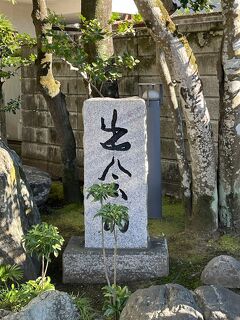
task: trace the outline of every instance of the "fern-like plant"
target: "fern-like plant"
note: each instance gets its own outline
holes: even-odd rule
[[[0,265],[0,282],[4,285],[7,290],[8,288],[8,281],[17,282],[21,280],[23,276],[23,272],[21,268],[17,265],[16,265],[2,264],[4,265]]]

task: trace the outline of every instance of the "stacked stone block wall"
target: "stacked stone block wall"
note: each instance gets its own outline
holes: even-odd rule
[[[61,176],[62,169],[59,144],[53,124],[44,99],[37,89],[36,82],[36,71],[34,67],[28,67],[22,69],[22,95],[23,101],[22,108],[23,130],[22,153],[23,160],[26,164],[34,165],[47,171],[54,176]],[[180,31],[186,35],[195,54],[203,83],[206,100],[210,113],[214,134],[214,140],[217,147],[218,135],[219,105],[219,90],[217,73],[222,35],[222,26],[221,13],[176,17],[174,19]],[[140,60],[138,67],[133,71],[126,74],[119,82],[120,97],[137,96],[141,94],[138,83],[147,82],[161,82],[155,56],[156,46],[145,27],[138,27],[135,37],[120,37],[114,39],[114,45],[117,53],[129,52]],[[82,109],[83,102],[86,97],[86,90],[82,80],[75,71],[70,71],[66,63],[55,59],[53,67],[54,75],[61,83],[62,90],[66,97],[70,117],[77,143],[77,154],[80,179],[83,180],[83,132]],[[171,113],[166,102],[166,97],[163,97],[163,103],[161,111],[161,147],[163,183],[164,191],[170,193],[179,192],[179,186],[180,178],[178,173],[174,143],[174,134]]]

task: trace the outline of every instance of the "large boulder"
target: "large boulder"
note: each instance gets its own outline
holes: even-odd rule
[[[80,317],[76,307],[70,297],[66,292],[54,291],[48,291],[41,294],[37,297],[32,300],[29,304],[18,313],[14,313],[3,318],[3,320],[80,320]]]
[[[23,168],[28,182],[31,188],[36,203],[38,207],[42,206],[47,200],[50,190],[52,181],[50,175],[47,173],[34,167],[24,165]]]
[[[240,319],[240,295],[237,294],[226,288],[218,286],[203,286],[195,289],[196,298],[197,302],[203,313],[205,320],[235,320]]]
[[[202,320],[204,319],[191,291],[179,285],[175,284],[167,284],[165,285],[155,286],[145,289],[141,289],[132,294],[129,299],[121,315],[120,320]]]
[[[209,285],[219,285],[228,288],[240,288],[240,262],[234,258],[230,256],[225,255],[221,255],[214,258],[207,264],[203,271],[201,276],[201,280],[204,284]]]
[[[22,244],[22,237],[28,230],[31,226],[40,222],[40,217],[38,209],[36,205],[30,188],[27,181],[19,158],[15,152],[9,148],[5,143],[0,140],[0,264],[17,264],[23,267],[25,279],[31,279],[37,277],[36,266],[33,259],[27,255]]]

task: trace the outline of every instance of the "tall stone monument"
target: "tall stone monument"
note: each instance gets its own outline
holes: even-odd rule
[[[147,176],[148,172],[147,149],[146,106],[145,100],[138,98],[113,99],[109,98],[95,98],[85,101],[83,110],[84,118],[84,191],[85,239],[84,243],[80,238],[73,237],[65,250],[63,258],[63,282],[104,282],[104,271],[102,257],[101,218],[94,218],[101,204],[92,201],[91,197],[87,197],[87,189],[94,184],[115,182],[118,189],[118,197],[109,199],[108,202],[121,204],[129,208],[129,227],[126,233],[118,233],[118,246],[119,250],[117,259],[118,271],[118,280],[124,281],[163,276],[168,273],[168,253],[165,239],[150,242],[147,230],[147,219],[148,215],[147,208]],[[105,232],[105,245],[107,249],[107,262],[110,269],[112,262],[112,252],[114,245],[113,235],[109,232]]]
[[[115,199],[108,200],[114,202],[127,206],[129,210],[129,228],[125,234],[119,233],[118,248],[148,248],[147,219],[147,153],[146,146],[147,142],[146,129],[146,121],[145,116],[146,108],[144,100],[140,99],[91,99],[86,102],[84,106],[84,178],[85,190],[95,183],[108,183],[113,182],[119,185],[118,190],[119,196]],[[99,203],[93,203],[91,198],[87,198],[85,194],[85,246],[88,248],[102,248],[101,235],[101,223],[100,218],[94,220],[93,218],[99,208]],[[113,235],[105,231],[106,246],[113,249]]]

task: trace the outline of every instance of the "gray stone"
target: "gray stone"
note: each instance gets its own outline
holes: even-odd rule
[[[41,294],[37,297],[32,300],[28,305],[19,312],[10,315],[3,318],[5,320],[67,320],[80,320],[80,317],[76,308],[72,300],[68,294],[64,292],[54,291],[48,291]]]
[[[169,265],[167,244],[165,239],[154,240],[148,249],[119,249],[117,257],[117,277],[119,282],[125,282],[159,277],[168,275],[169,269]],[[72,237],[67,246],[63,254],[63,283],[106,283],[102,253],[102,249],[89,249],[84,247],[84,241],[79,237]],[[107,264],[110,276],[112,278],[113,249],[107,249]]]
[[[120,320],[204,320],[203,316],[198,306],[197,305],[193,295],[189,290],[177,284],[165,284],[167,285],[153,286],[149,288],[137,290],[136,292],[131,295],[121,315]]]
[[[221,255],[214,258],[207,264],[202,273],[201,277],[201,281],[205,284],[220,285],[224,287],[231,288],[240,288],[240,262],[234,258],[230,256],[225,255]]]
[[[38,169],[34,167],[24,165],[23,168],[24,171],[29,184],[32,190],[35,201],[38,206],[40,206],[44,204],[47,200],[50,190],[52,181],[50,176],[48,173]]]
[[[12,314],[12,312],[8,310],[0,309],[0,319],[2,319],[6,316]]]
[[[25,279],[31,279],[37,276],[34,260],[26,254],[22,244],[22,236],[28,231],[31,226],[40,222],[40,216],[22,167],[20,159],[15,152],[10,149],[0,140],[0,264],[17,264],[23,267]]]
[[[85,246],[88,248],[102,248],[101,235],[101,222],[100,218],[93,219],[100,206],[99,203],[92,202],[92,199],[86,197],[86,191],[92,184],[103,182],[115,182],[119,184],[119,189],[122,189],[127,195],[127,201],[120,196],[108,202],[117,203],[127,206],[129,209],[130,222],[128,231],[124,234],[119,234],[118,245],[119,248],[147,248],[148,244],[147,219],[147,165],[146,142],[146,108],[144,100],[137,98],[116,99],[104,98],[95,98],[84,101],[84,168],[85,196],[84,204],[85,206]],[[130,143],[130,147],[127,151],[111,150],[105,148],[100,144],[105,142],[113,136],[112,132],[107,132],[101,129],[101,118],[106,127],[110,129],[113,117],[117,113],[116,127],[124,128],[128,130],[116,143],[117,146],[126,142]],[[114,244],[113,235],[105,231],[106,247],[113,248]],[[104,181],[99,179],[112,160],[114,163],[109,170]],[[131,176],[121,169],[121,165],[130,172]],[[118,179],[114,180],[112,174],[118,175]]]
[[[237,294],[228,289],[218,286],[203,286],[195,289],[196,298],[197,302],[203,313],[205,320],[240,320],[240,295]]]

